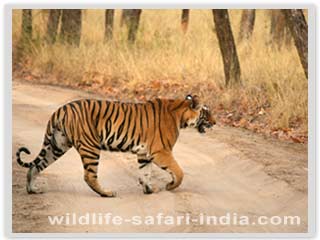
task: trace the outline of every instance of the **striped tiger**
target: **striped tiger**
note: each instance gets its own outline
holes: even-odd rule
[[[177,140],[180,128],[195,127],[202,133],[207,128],[211,128],[215,122],[208,108],[200,104],[199,97],[189,95],[184,99],[155,99],[140,103],[131,103],[115,101],[87,100],[78,100],[66,104],[55,111],[48,122],[42,148],[37,157],[31,162],[23,162],[20,157],[21,152],[31,154],[27,148],[21,147],[16,154],[18,164],[29,169],[27,176],[27,193],[38,193],[42,191],[34,185],[34,181],[40,172],[58,159],[73,146],[81,156],[84,169],[84,179],[91,189],[103,197],[116,197],[116,192],[104,190],[98,182],[98,171],[99,159],[101,150],[131,152],[137,154],[140,172],[139,181],[145,194],[153,193],[153,189],[150,183],[151,177],[151,162],[172,175],[172,181],[165,186],[168,191],[180,186],[184,173],[172,155],[172,150]]]

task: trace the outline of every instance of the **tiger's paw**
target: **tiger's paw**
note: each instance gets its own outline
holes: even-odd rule
[[[157,187],[153,186],[150,184],[148,184],[144,182],[143,181],[140,177],[139,179],[139,182],[142,186],[144,195],[145,194],[150,194],[154,193],[159,192],[159,189]]]
[[[31,187],[32,186],[27,186],[27,190],[28,194],[41,194],[45,192],[40,188],[35,186]]]
[[[143,190],[144,194],[152,194],[153,192],[153,190],[151,186],[147,185],[143,185]]]
[[[27,192],[30,194],[40,194],[44,193],[48,191],[48,184],[46,179],[41,177],[35,182],[27,184]]]
[[[113,191],[108,191],[110,192],[105,192],[100,194],[101,197],[117,197],[118,193],[117,195],[117,192]]]
[[[174,182],[173,181],[169,183],[166,185],[166,190],[170,191],[171,190],[175,189],[176,187]]]

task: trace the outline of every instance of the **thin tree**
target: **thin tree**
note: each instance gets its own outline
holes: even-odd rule
[[[184,9],[182,10],[181,23],[181,27],[184,34],[187,32],[189,21],[189,16],[190,10],[188,9]]]
[[[138,29],[139,26],[140,18],[142,11],[141,9],[126,9],[122,11],[123,20],[126,25],[127,25],[128,29],[128,40],[130,43],[134,43],[135,42]]]
[[[285,17],[286,21],[287,24],[289,28],[299,55],[300,61],[303,67],[305,74],[306,78],[308,78],[308,26],[302,10],[300,9],[284,9],[280,11],[282,11]]]
[[[81,9],[63,9],[62,14],[61,33],[60,35],[62,42],[66,42],[71,45],[79,46],[80,45],[82,20]]]
[[[21,33],[20,41],[24,46],[24,44],[28,44],[31,42],[32,38],[32,10],[30,9],[23,9],[22,12],[22,16]]]
[[[56,41],[58,30],[59,23],[62,10],[60,9],[52,9],[49,11],[49,15],[47,24],[46,39],[47,43],[52,44],[54,44]]]
[[[218,9],[216,10],[212,10],[215,27],[219,44],[219,45],[223,60],[226,85],[228,86],[240,83],[240,76],[241,74],[239,61],[233,35],[232,32],[229,19],[228,10],[224,9]]]
[[[106,9],[105,14],[105,33],[104,37],[105,41],[108,41],[112,39],[113,37],[113,33],[114,17],[114,9]]]
[[[271,38],[271,44],[276,47],[277,47],[279,51],[281,49],[283,45],[289,45],[291,40],[291,38],[290,31],[286,22],[285,17],[281,10],[277,10],[273,9],[270,14],[271,20],[270,32]]]
[[[241,42],[244,40],[248,40],[252,35],[254,29],[255,19],[255,9],[244,9],[242,12],[240,25],[239,38],[239,42]]]

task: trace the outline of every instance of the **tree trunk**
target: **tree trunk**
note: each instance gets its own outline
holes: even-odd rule
[[[105,41],[108,41],[112,39],[113,37],[113,33],[114,17],[114,9],[107,9],[105,12],[105,35],[104,37]]]
[[[28,44],[31,42],[32,38],[32,10],[30,9],[23,9],[22,12],[22,18],[21,33],[20,42],[23,44]]]
[[[71,45],[79,46],[80,45],[81,31],[81,27],[82,23],[81,18],[81,9],[63,9],[62,14],[61,36],[61,38],[62,42],[66,42]]]
[[[190,10],[188,9],[183,9],[182,12],[181,20],[181,24],[182,30],[184,34],[187,32],[189,21],[189,14]]]
[[[123,9],[121,15],[120,23],[120,27],[123,27],[123,25],[126,25],[128,28],[129,24],[129,16],[130,10],[128,9]]]
[[[286,22],[294,39],[294,42],[298,52],[300,59],[300,61],[303,67],[305,74],[305,75],[308,80],[308,26],[302,10],[300,9],[283,9],[282,11],[285,17],[286,21]]]
[[[217,10],[212,10],[215,27],[223,60],[226,85],[228,86],[240,83],[240,74],[241,76],[240,66],[237,53],[233,35],[232,32],[229,19],[228,10],[224,9]]]
[[[127,10],[123,10],[124,22],[127,25],[128,29],[128,40],[130,43],[134,43],[136,39],[136,35],[138,30],[140,20],[140,16],[142,11],[141,9],[125,9]]]
[[[62,10],[60,9],[52,9],[49,11],[49,15],[47,25],[46,39],[47,43],[52,44],[53,44],[56,42],[57,32],[58,34],[58,29],[61,13]]]
[[[275,9],[271,10],[271,26],[270,30],[271,38],[271,44],[277,47],[279,51],[280,50],[284,44],[289,46],[291,38],[290,31],[287,26],[284,14],[279,10],[273,10]]]
[[[29,54],[31,50],[30,45],[32,41],[32,10],[28,9],[23,9],[22,11],[22,15],[21,32],[19,40],[16,47],[17,51],[16,52],[14,48],[13,50],[13,54],[14,62],[19,63],[23,57]],[[16,63],[13,67],[17,67]]]
[[[240,42],[242,42],[244,40],[248,40],[251,36],[253,32],[254,28],[255,18],[255,9],[244,9],[242,12],[241,20],[240,24],[239,41]]]

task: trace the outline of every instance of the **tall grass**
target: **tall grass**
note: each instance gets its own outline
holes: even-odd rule
[[[270,39],[270,18],[267,10],[257,10],[255,28],[251,40],[237,45],[242,75],[242,86],[235,89],[225,89],[224,84],[224,77],[222,60],[214,27],[212,13],[208,10],[191,10],[189,30],[186,35],[183,34],[180,25],[181,10],[144,10],[141,16],[141,22],[136,43],[131,46],[127,44],[127,38],[126,29],[119,26],[120,18],[120,10],[116,11],[114,31],[114,38],[111,42],[104,44],[104,10],[86,10],[83,16],[83,23],[81,44],[80,48],[69,47],[58,43],[52,46],[45,45],[42,40],[46,30],[47,12],[39,10],[34,10],[34,35],[35,41],[32,54],[27,68],[38,74],[55,76],[54,80],[62,84],[74,85],[78,83],[89,83],[94,80],[104,85],[108,84],[132,89],[141,83],[147,84],[156,81],[165,81],[181,84],[186,83],[190,86],[203,83],[204,89],[201,94],[212,104],[219,103],[227,108],[239,100],[259,105],[262,101],[261,96],[265,97],[270,104],[268,110],[270,125],[275,128],[287,128],[292,126],[292,122],[299,122],[298,127],[303,131],[307,131],[307,82],[296,50],[293,44],[278,51],[269,45]],[[13,45],[16,45],[20,35],[21,17],[21,11],[16,9],[13,13]],[[236,41],[238,36],[241,10],[230,10],[230,15],[232,28]],[[205,91],[205,87],[208,82],[215,86],[216,92]]]

